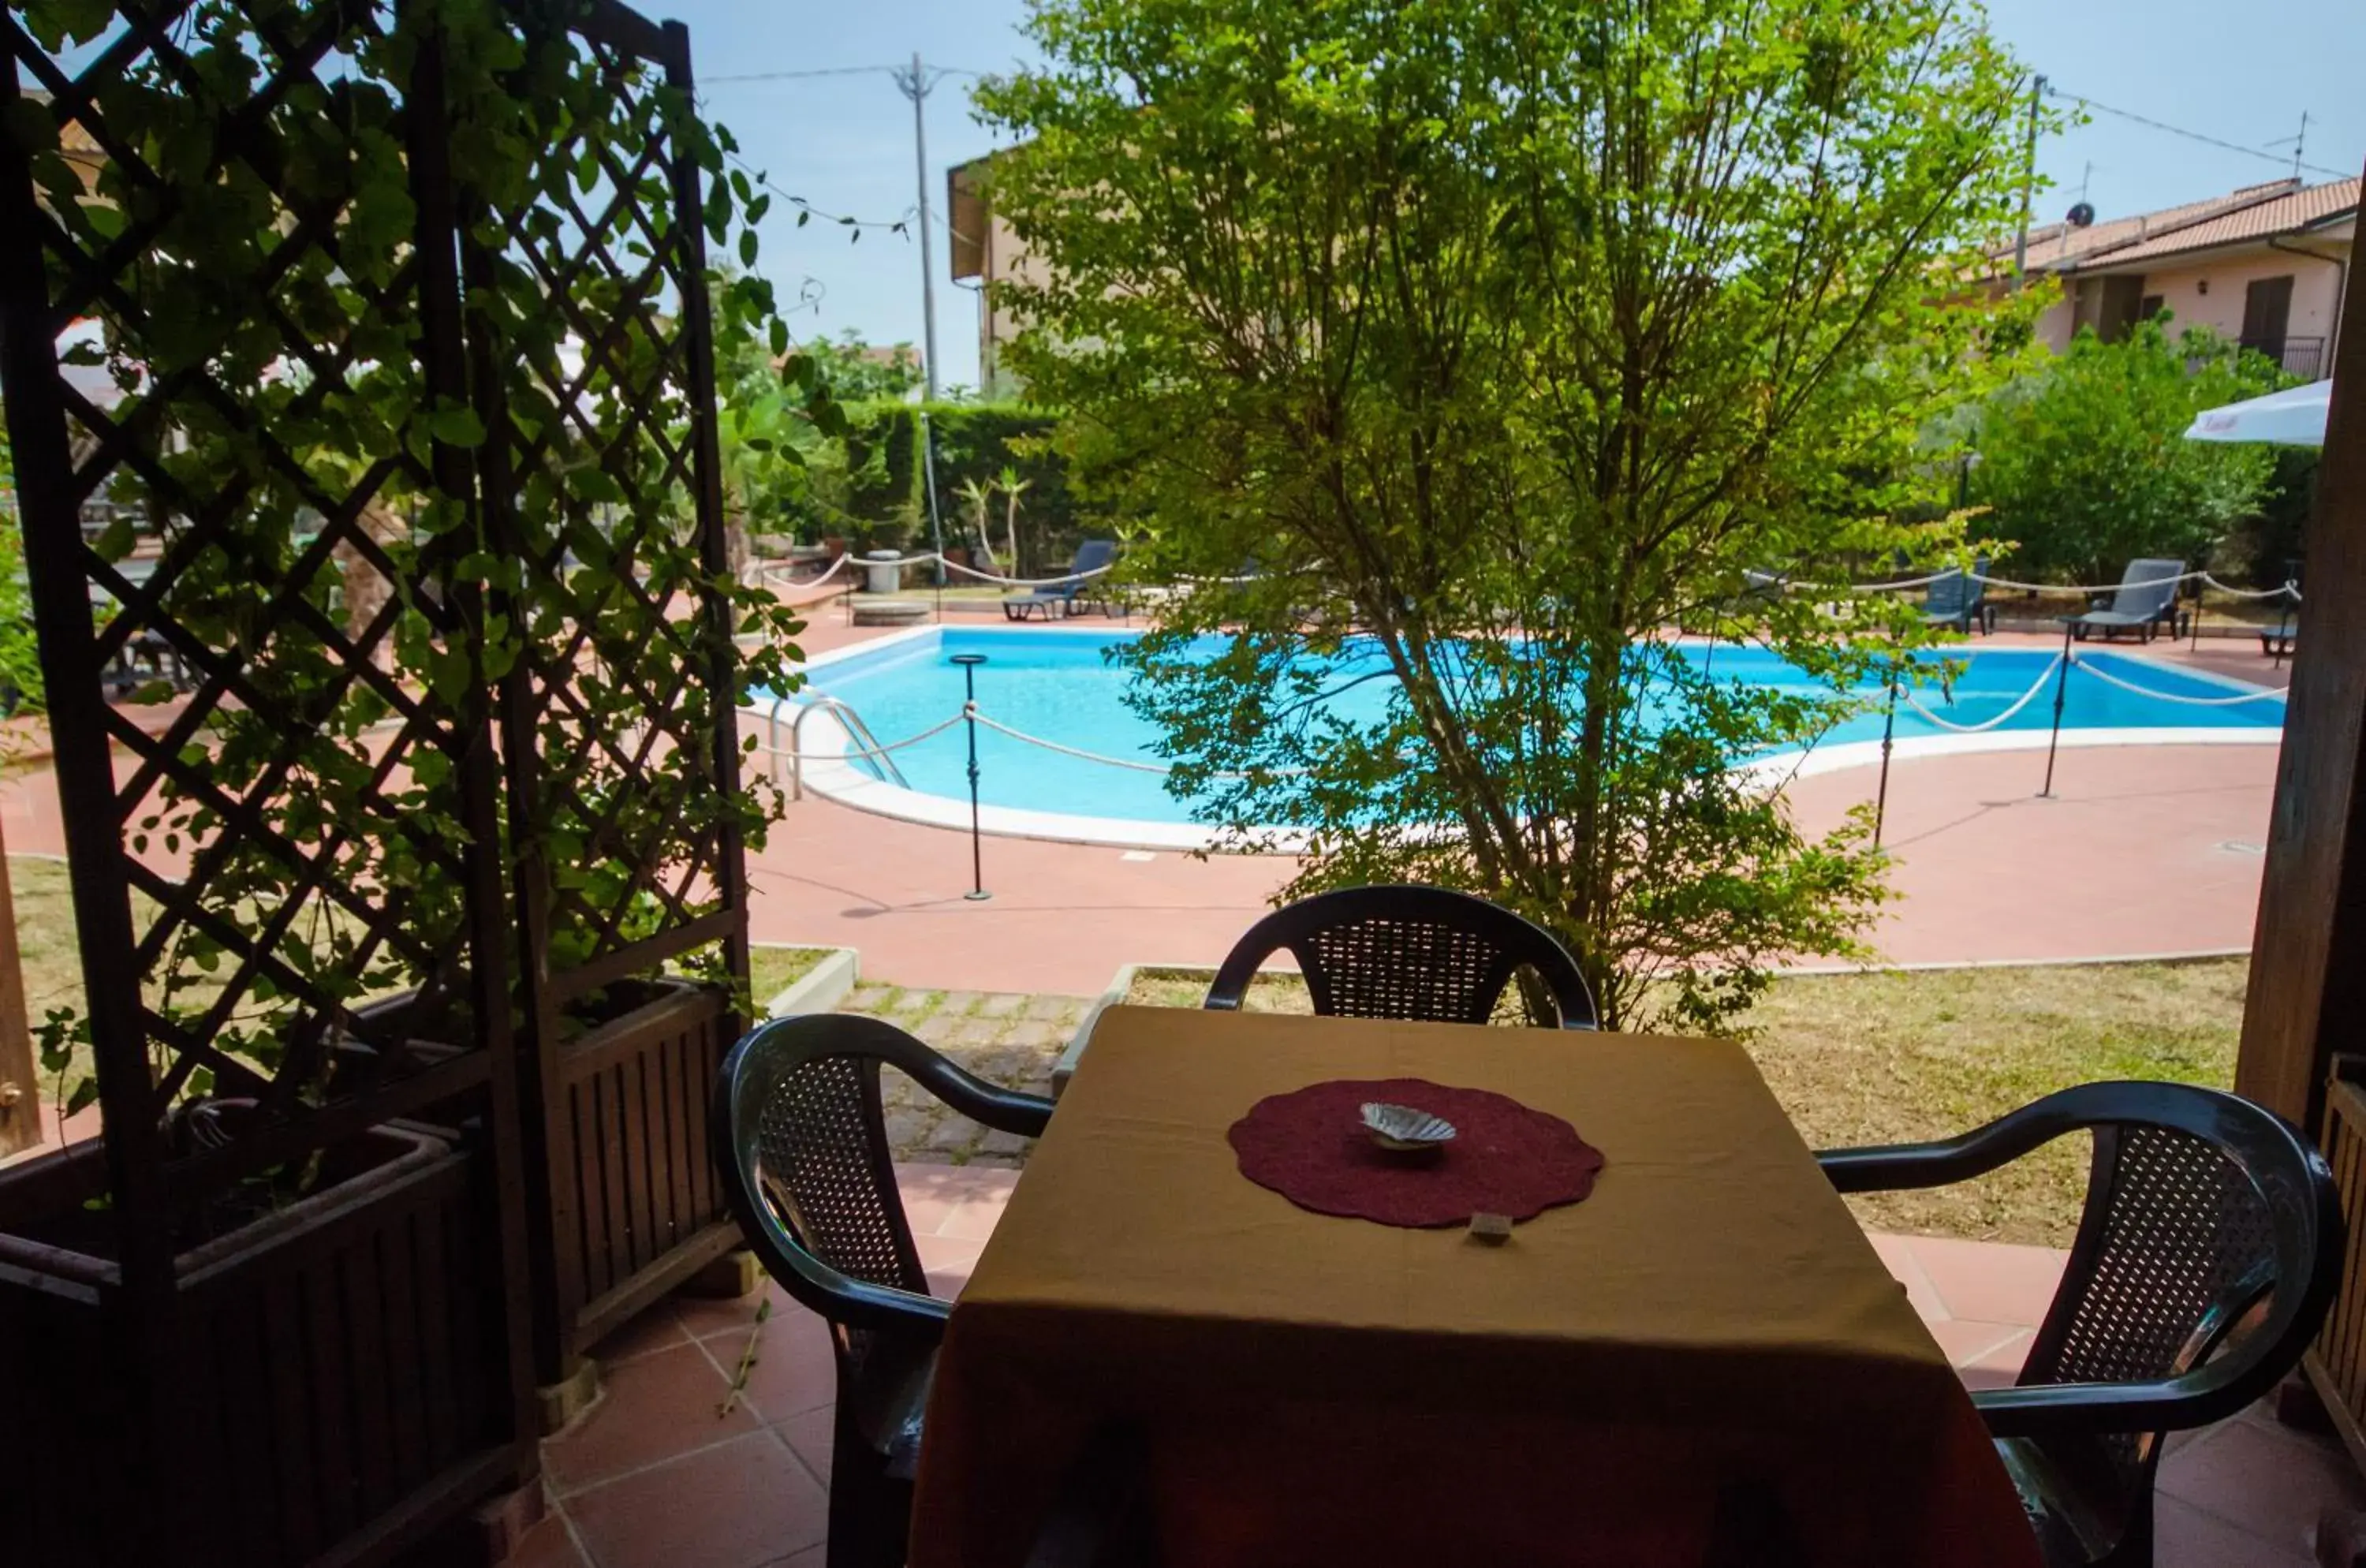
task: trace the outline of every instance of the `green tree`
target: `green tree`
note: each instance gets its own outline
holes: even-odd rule
[[[1980,412],[1975,443],[1979,460],[1970,474],[1973,498],[1991,508],[1994,530],[2017,543],[2016,567],[2097,582],[2116,581],[2126,561],[2147,555],[2201,562],[2229,529],[2259,509],[2277,465],[2272,448],[2260,446],[2187,441],[2183,434],[2200,412],[2274,389],[2289,380],[2272,362],[2203,329],[2191,329],[2173,336],[2159,319],[2140,322],[2124,340],[2108,344],[2083,329],[2065,352],[2000,389]]]
[[[1856,599],[1826,615],[1805,594],[1767,605],[1752,632],[1810,671],[1810,687],[1775,691],[1721,679],[1659,630],[1722,615],[1753,568],[1819,573],[1902,545],[1929,558],[1961,553],[1959,518],[1913,530],[1889,522],[1954,472],[1917,439],[1975,385],[1990,307],[1933,281],[1977,275],[1978,248],[2015,210],[2020,74],[1972,14],[1937,0],[1670,0],[1646,6],[1504,0],[1038,0],[1029,27],[1045,64],[979,90],[983,114],[1018,145],[995,164],[992,200],[1044,266],[997,292],[1024,325],[1010,360],[1034,398],[1067,412],[1098,466],[1090,483],[1140,529],[1146,570],[1197,582],[1132,652],[1138,705],[1162,724],[1176,787],[1236,836],[1256,823],[1299,829],[1311,850],[1293,891],[1375,880],[1422,880],[1476,890],[1546,923],[1580,954],[1610,1022],[1716,1025],[1745,1005],[1779,956],[1855,952],[1883,883],[1863,821],[1814,840],[1736,761],[1810,742],[1857,703],[1852,685],[1882,657],[1866,633],[1926,637],[1906,604]]]

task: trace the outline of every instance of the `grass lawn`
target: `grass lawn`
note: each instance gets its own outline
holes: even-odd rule
[[[2159,1078],[2227,1088],[2231,1081],[2248,962],[2236,959],[2184,964],[2007,968],[1794,977],[1776,982],[1749,1018],[1749,1050],[1812,1147],[1918,1141],[1962,1131],[2059,1088],[2101,1078]],[[2085,1190],[2086,1139],[2064,1139],[1986,1179],[1958,1187],[1851,1200],[1866,1223],[1881,1229],[2067,1247]],[[1147,1005],[1197,1006],[1206,987],[1206,974],[1158,970],[1139,975],[1129,999]],[[1256,982],[1245,1001],[1251,1010],[1308,1011],[1304,987],[1294,976]]]
[[[829,954],[830,949],[780,945],[750,944],[751,997],[760,1013],[770,1004],[772,998]]]

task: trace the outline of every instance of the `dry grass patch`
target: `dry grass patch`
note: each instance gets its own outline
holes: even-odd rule
[[[750,989],[753,1002],[760,1012],[780,993],[830,954],[832,949],[751,943],[749,951]]]
[[[1919,1141],[1960,1133],[2061,1088],[2104,1078],[2162,1079],[2223,1088],[2231,1086],[2248,962],[2236,959],[2174,964],[2000,968],[1792,977],[1776,982],[1747,1018],[1748,1049],[1810,1146],[1833,1147]],[[1865,1223],[1881,1229],[2067,1247],[2086,1190],[2087,1139],[2061,1139],[1986,1179],[1950,1188],[1850,1200]],[[1126,999],[1138,1005],[1199,1007],[1210,979],[1206,970],[1139,970]],[[1293,975],[1258,979],[1245,998],[1248,1011],[1310,1011],[1304,985]]]

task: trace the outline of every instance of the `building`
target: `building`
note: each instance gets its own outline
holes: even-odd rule
[[[947,203],[951,277],[957,284],[969,284],[976,295],[980,387],[993,389],[1001,374],[999,349],[1017,333],[1013,313],[995,301],[997,283],[1023,275],[1031,262],[1024,246],[1008,222],[993,211],[982,185],[992,153],[952,167],[947,171]]]
[[[2039,336],[2054,349],[2064,348],[2080,327],[2092,326],[2106,342],[2118,338],[2135,322],[2165,310],[2180,327],[2203,326],[2279,360],[2289,372],[2309,380],[2328,375],[2356,231],[2361,182],[2350,177],[2309,186],[2291,178],[2244,187],[2225,195],[2131,217],[2099,221],[2082,203],[2063,220],[2029,232],[2026,270],[2057,278],[2064,297],[2039,320]],[[1995,255],[2009,267],[2012,250],[2000,246]]]

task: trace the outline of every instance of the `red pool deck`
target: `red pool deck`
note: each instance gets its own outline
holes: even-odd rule
[[[1895,891],[1871,937],[1882,961],[1907,964],[2034,961],[2240,951],[2250,945],[2278,748],[2250,745],[2083,746],[2062,750],[2051,798],[2038,798],[2045,765],[2043,749],[1900,759],[1891,768],[1884,835]],[[967,835],[862,813],[811,796],[792,806],[749,865],[752,933],[758,941],[857,948],[866,977],[929,987],[1097,994],[1124,963],[1214,964],[1290,878],[1290,857],[1208,856],[987,837],[982,856],[990,899],[972,902]],[[0,784],[0,827],[11,853],[62,852],[53,774],[39,767]],[[1786,791],[1803,827],[1821,830],[1875,795],[1879,770],[1870,764],[1795,780]],[[2288,678],[2247,643],[2208,641],[2198,655],[2158,642],[2146,654],[2270,685]],[[835,611],[818,616],[805,638],[808,653],[885,634],[846,626]],[[2046,638],[2001,636],[1978,646],[2053,646]]]
[[[718,1413],[753,1332],[756,1301],[662,1303],[599,1348],[605,1391],[600,1401],[544,1447],[550,1512],[509,1560],[514,1568],[821,1568],[835,1373],[823,1324],[767,1283],[772,1307],[742,1400]],[[2366,1488],[2332,1439],[2293,1430],[2259,1410],[2175,1440],[2159,1473],[2158,1568],[2307,1568],[2310,1534],[2321,1509],[2366,1505]],[[2010,1383],[2058,1280],[2065,1255],[2052,1249],[1878,1235],[1872,1241],[1969,1386]],[[920,1254],[939,1294],[957,1294],[992,1231],[1020,1172],[917,1165],[900,1171]]]

